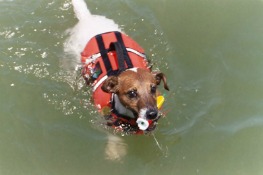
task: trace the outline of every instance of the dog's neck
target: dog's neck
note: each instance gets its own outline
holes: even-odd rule
[[[122,115],[127,116],[131,118],[135,118],[135,117],[132,111],[128,109],[124,106],[123,105],[120,101],[120,100],[117,94],[113,94],[113,97],[114,107],[117,112]]]

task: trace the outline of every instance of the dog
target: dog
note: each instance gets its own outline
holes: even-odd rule
[[[165,90],[169,90],[165,75],[160,72],[151,72],[151,70],[143,50],[136,42],[126,35],[118,31],[114,31],[96,35],[88,42],[81,55],[83,65],[82,74],[88,84],[93,87],[93,100],[95,105],[103,116],[108,120],[108,125],[127,133],[137,133],[135,134],[148,133],[154,129],[160,116],[158,111],[156,99],[158,94],[157,87],[163,80]]]
[[[163,82],[164,87],[167,91],[169,89],[165,75],[161,72],[153,72],[142,47],[131,38],[122,32],[113,21],[104,17],[92,15],[88,10],[83,0],[72,0],[73,7],[76,15],[79,20],[79,27],[82,27],[81,22],[86,22],[93,19],[94,25],[91,25],[87,32],[89,32],[85,46],[81,53],[82,75],[85,80],[87,85],[91,86],[93,90],[92,98],[94,103],[98,110],[106,120],[106,124],[112,127],[117,131],[123,132],[129,134],[144,134],[152,132],[156,127],[157,122],[160,118],[160,114],[157,105],[157,96],[160,94],[156,87]],[[107,147],[105,151],[109,159],[119,159],[126,154],[125,145],[119,137],[109,134],[109,139]]]

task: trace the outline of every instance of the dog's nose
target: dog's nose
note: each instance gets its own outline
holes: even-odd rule
[[[147,109],[146,115],[148,119],[155,119],[157,117],[158,113],[159,112],[155,109],[149,109],[148,111]]]

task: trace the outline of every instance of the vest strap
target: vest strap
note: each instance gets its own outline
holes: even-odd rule
[[[114,33],[117,41],[110,44],[109,48],[107,48],[105,47],[103,39],[102,34],[98,35],[95,36],[100,53],[101,56],[104,64],[107,71],[107,76],[116,75],[128,69],[133,68],[133,65],[131,60],[128,54],[128,52],[124,43],[121,32],[115,31]],[[108,54],[109,51],[116,51],[117,58],[118,62],[118,70],[113,70],[112,67],[111,63],[107,54]],[[125,64],[126,62],[126,66]],[[127,64],[127,68],[126,67]]]
[[[100,53],[106,69],[108,73],[109,72],[112,72],[112,68],[108,55],[107,56],[108,51],[105,47],[104,42],[102,36],[103,35],[96,35],[95,37],[97,42]]]
[[[128,68],[133,68],[133,65],[131,60],[129,56],[125,45],[123,40],[122,35],[121,33],[116,31],[117,32],[114,32],[118,43],[119,42],[121,44],[123,51],[123,56],[125,57],[123,57],[126,63]]]
[[[119,43],[121,42],[112,42],[110,45],[109,51],[115,51],[117,56],[118,64],[118,73],[120,73],[124,71],[125,71],[126,67],[125,66],[125,54],[124,52],[125,48],[123,48],[123,46]]]

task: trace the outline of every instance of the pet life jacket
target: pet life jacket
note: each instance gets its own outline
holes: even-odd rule
[[[124,71],[128,69],[135,68],[142,68],[150,70],[148,64],[144,50],[136,42],[126,35],[119,32],[110,32],[106,33],[100,34],[92,38],[89,41],[81,54],[81,62],[83,63],[83,67],[82,74],[87,80],[92,82],[94,104],[103,115],[109,120],[112,120],[108,124],[116,127],[122,125],[127,124],[134,127],[138,130],[137,127],[136,120],[126,116],[121,116],[115,113],[113,107],[112,97],[114,94],[107,93],[102,91],[101,87],[103,83],[108,77],[113,75],[117,75]],[[138,134],[140,131],[136,131]]]

